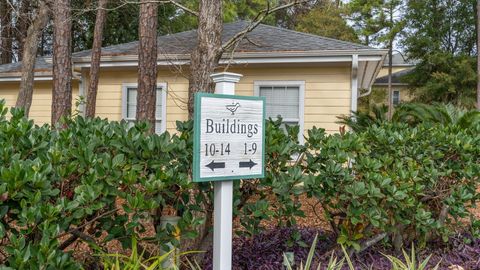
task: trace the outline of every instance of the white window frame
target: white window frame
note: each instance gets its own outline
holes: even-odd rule
[[[400,104],[401,103],[401,99],[400,90],[393,90],[392,93],[392,104],[395,106]],[[398,102],[396,105],[394,102],[394,98],[393,98],[395,94],[396,91],[398,94]]]
[[[161,124],[160,128],[162,133],[166,131],[167,114],[166,110],[167,104],[167,83],[157,83],[156,87],[161,89],[160,91],[162,96],[161,97],[162,105],[161,120],[160,118]],[[127,118],[127,109],[128,89],[133,88],[137,88],[138,90],[138,83],[126,83],[122,84],[122,118],[123,120],[132,121],[136,120],[136,118]]]
[[[305,81],[296,81],[288,80],[284,81],[280,80],[270,80],[266,81],[254,81],[254,95],[259,97],[260,93],[260,87],[264,86],[268,86],[270,87],[274,86],[285,87],[299,87],[299,117],[298,121],[299,129],[299,133],[298,138],[299,142],[303,144],[304,140],[303,134],[304,132],[304,123],[305,91]],[[294,122],[298,119],[292,119],[284,118],[283,121],[288,122]]]

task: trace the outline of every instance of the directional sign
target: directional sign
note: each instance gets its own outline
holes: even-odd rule
[[[265,114],[264,105],[265,101],[263,97],[258,97],[199,93],[195,95],[194,158],[194,167],[193,178],[195,182],[256,178],[264,178],[264,152]]]

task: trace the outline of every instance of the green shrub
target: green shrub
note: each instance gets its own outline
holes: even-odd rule
[[[384,124],[380,126],[373,126],[360,133],[348,133],[344,135],[325,136],[322,130],[311,129],[308,137],[305,169],[309,174],[304,183],[309,195],[318,198],[334,230],[338,235],[338,243],[353,247],[359,251],[385,238],[390,240],[397,248],[416,239],[423,244],[433,236],[440,236],[445,239],[461,225],[460,219],[469,217],[468,206],[474,206],[480,195],[476,192],[480,179],[480,137],[477,133],[449,126],[433,125],[419,125],[413,128],[403,124]]]
[[[178,134],[148,135],[149,125],[140,122],[130,129],[126,123],[78,117],[64,120],[63,129],[51,129],[49,125],[36,126],[24,117],[21,111],[13,109],[8,120],[4,102],[0,101],[0,231],[9,266],[18,269],[29,269],[35,265],[66,269],[79,267],[64,250],[75,240],[79,239],[95,246],[104,247],[109,241],[118,240],[125,249],[131,246],[131,239],[135,236],[141,246],[144,242],[179,244],[178,232],[172,225],[162,229],[159,225],[160,210],[165,207],[173,208],[181,218],[178,225],[183,240],[197,237],[197,227],[204,222],[208,225],[212,212],[212,183],[191,183],[192,143],[192,122],[177,123]],[[303,217],[301,195],[306,194],[317,199],[338,237],[338,243],[360,250],[384,238],[398,247],[415,239],[425,241],[436,236],[448,237],[462,218],[468,217],[468,207],[474,205],[479,197],[475,191],[478,186],[480,171],[480,128],[473,126],[469,130],[456,125],[419,124],[413,128],[404,124],[387,123],[365,128],[364,132],[328,135],[321,129],[310,129],[304,145],[297,143],[298,126],[283,128],[281,120],[268,121],[266,128],[266,179],[250,179],[235,181],[234,214],[240,220],[241,228],[237,233],[253,235],[261,231],[266,221],[279,226],[294,226],[298,217]],[[148,225],[156,228],[154,236],[140,237]],[[298,235],[292,234],[292,241],[299,241]]]
[[[296,218],[304,216],[299,198],[304,192],[303,187],[299,184],[303,183],[304,177],[303,171],[297,162],[302,159],[302,154],[305,150],[305,147],[299,144],[297,139],[299,130],[299,126],[287,126],[283,128],[281,119],[274,121],[267,121],[266,130],[266,175],[264,179],[254,179],[242,180],[235,183],[236,187],[234,201],[234,208],[235,214],[239,217],[242,227],[237,233],[241,234],[244,233],[251,235],[261,232],[264,228],[261,222],[270,221],[274,221],[273,224],[280,227],[286,226],[290,227],[296,225]]]
[[[145,135],[149,126],[141,123],[129,129],[127,124],[98,119],[86,120],[80,117],[64,120],[65,129],[53,130],[47,125],[39,127],[23,117],[23,112],[13,109],[11,118],[7,121],[4,103],[0,101],[0,237],[5,238],[3,245],[7,253],[9,266],[18,269],[29,269],[34,265],[65,269],[76,264],[63,251],[71,240],[79,239],[103,247],[108,241],[119,240],[125,249],[130,246],[132,237],[145,231],[145,225],[157,226],[155,209],[167,205],[172,205],[183,215],[179,225],[183,237],[195,237],[194,227],[202,221],[194,216],[194,201],[187,192],[192,186],[188,175],[191,157],[186,134],[172,135],[166,133],[159,135]],[[157,228],[154,238],[142,239],[159,243],[178,242],[172,225],[165,229]],[[97,237],[106,233],[101,241],[90,236]]]

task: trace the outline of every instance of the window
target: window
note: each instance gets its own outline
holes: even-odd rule
[[[129,84],[123,86],[123,119],[128,122],[133,124],[136,119],[137,97],[137,84]],[[166,84],[157,84],[156,107],[156,118],[155,133],[163,133],[166,129],[166,105]]]
[[[392,101],[393,105],[398,105],[400,102],[400,91],[396,90],[394,90],[393,93]]]
[[[305,83],[304,81],[258,81],[254,83],[255,87],[255,94],[258,96],[262,96],[266,98],[266,119],[270,118],[275,119],[280,116],[285,124],[292,125],[299,125],[301,134],[303,134],[304,91]],[[304,136],[299,136],[301,142]]]

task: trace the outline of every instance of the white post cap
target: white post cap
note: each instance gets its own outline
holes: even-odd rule
[[[240,78],[244,76],[241,74],[234,73],[228,72],[221,72],[219,73],[215,73],[211,75],[210,75],[212,79],[215,83],[224,82],[228,82],[235,83],[239,82]]]

